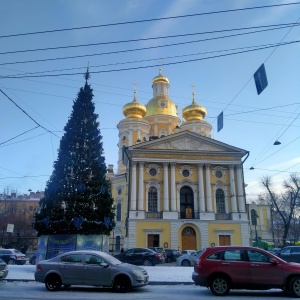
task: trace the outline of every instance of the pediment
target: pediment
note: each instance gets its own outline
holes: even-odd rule
[[[186,132],[175,134],[162,138],[156,140],[143,143],[130,147],[130,149],[139,150],[148,150],[152,151],[159,150],[174,151],[209,152],[232,152],[230,153],[239,152],[246,152],[245,150],[231,146],[227,144],[217,141],[213,139],[209,138],[187,131]]]

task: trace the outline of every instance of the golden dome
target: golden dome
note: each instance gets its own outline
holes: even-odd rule
[[[159,96],[152,99],[148,102],[146,106],[147,111],[146,118],[147,116],[158,115],[167,115],[177,117],[177,108],[176,106],[171,99],[165,96]]]
[[[162,75],[162,68],[160,68],[159,71],[159,75],[153,78],[152,83],[153,84],[157,82],[162,81],[168,84],[169,84],[169,82],[168,78]]]
[[[183,118],[187,121],[197,120],[201,120],[204,119],[207,113],[205,107],[198,105],[195,100],[195,93],[193,93],[193,99],[192,104],[184,108],[182,114]]]
[[[132,102],[128,103],[123,106],[123,113],[126,118],[142,118],[146,115],[147,109],[146,111],[146,106],[137,102],[136,97],[136,91],[134,91],[134,98]]]

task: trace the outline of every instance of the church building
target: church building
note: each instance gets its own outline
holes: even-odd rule
[[[108,165],[108,176],[112,184],[112,190],[116,208],[116,226],[112,235],[114,242],[113,251],[118,252],[121,247],[125,249],[136,247],[159,247],[184,250],[199,250],[204,247],[218,245],[241,245],[248,246],[250,241],[248,215],[246,211],[246,204],[243,175],[243,163],[249,155],[248,151],[218,141],[212,138],[211,133],[212,127],[210,123],[204,120],[207,113],[205,107],[197,104],[194,92],[191,104],[182,110],[182,120],[178,117],[177,105],[168,97],[169,79],[163,75],[160,68],[159,75],[153,78],[152,82],[153,96],[146,105],[138,102],[135,91],[133,101],[123,106],[124,117],[117,126],[119,133],[119,141],[118,145],[119,153],[117,174],[113,170],[113,165]]]

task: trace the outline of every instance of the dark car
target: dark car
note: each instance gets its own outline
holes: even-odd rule
[[[228,294],[231,289],[268,290],[266,289],[277,288],[290,292],[295,297],[300,297],[300,264],[287,262],[274,255],[269,252],[259,248],[238,246],[224,246],[222,247],[212,247],[206,248],[195,263],[192,278],[195,284],[202,286],[209,287],[213,294],[219,296],[224,296]]]
[[[167,258],[167,254],[165,250],[161,247],[150,247],[148,248],[154,250],[154,251],[162,254],[165,259],[166,262]]]
[[[154,266],[158,264],[164,263],[164,259],[163,255],[151,249],[147,248],[132,248],[127,250],[120,254],[113,256],[115,257],[121,261],[127,263],[133,264],[135,265]]]
[[[284,260],[289,262],[293,262],[300,263],[300,246],[287,246],[279,250],[276,254],[279,257]]]
[[[146,286],[149,282],[149,277],[147,271],[141,267],[123,263],[114,257],[106,253],[99,251],[92,251],[84,250],[82,251],[72,251],[61,254],[51,259],[41,261],[37,264],[35,274],[35,280],[39,282],[45,283],[46,288],[50,291],[55,291],[60,289],[61,285],[67,286],[74,285],[100,286],[103,287],[112,287],[115,292],[128,292],[132,288]]]
[[[29,262],[31,265],[35,265],[36,263],[36,253],[32,254],[29,258]]]
[[[7,276],[8,272],[8,268],[6,263],[1,259],[0,260],[0,280],[5,279]]]
[[[12,265],[16,264],[20,265],[24,265],[26,262],[26,257],[23,253],[18,250],[14,249],[0,249],[0,258],[7,264]]]
[[[181,254],[179,250],[171,249],[164,249],[167,255],[166,261],[167,263],[176,262],[176,260]]]

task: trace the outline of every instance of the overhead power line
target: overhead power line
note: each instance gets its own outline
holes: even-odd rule
[[[264,32],[274,30],[286,28],[292,26],[281,26],[283,27],[272,28],[270,29],[258,30],[247,32],[235,34],[227,35],[216,37],[202,39],[190,41],[173,43],[169,44],[154,46],[130,49],[114,51],[105,52],[99,53],[89,54],[70,56],[52,58],[38,59],[34,60],[20,61],[1,63],[0,65],[11,65],[18,64],[33,63],[49,61],[62,60],[78,58],[98,56],[115,54],[146,50],[175,46],[183,45],[201,42],[222,39],[229,38],[239,36],[247,35],[251,34]],[[300,25],[300,24],[296,22],[297,26]]]
[[[161,66],[173,65],[193,62],[223,57],[235,55],[245,53],[262,50],[275,47],[289,45],[293,44],[298,43],[300,42],[300,40],[294,40],[296,41],[291,41],[289,42],[271,45],[262,47],[258,47],[254,49],[252,49],[241,51],[212,56],[201,58],[187,60],[175,62],[163,63],[159,64],[160,67]],[[80,72],[75,72],[77,73],[65,73],[55,74],[35,75],[31,75],[9,76],[5,76],[5,78],[16,79],[24,78],[47,77],[71,76],[77,75],[81,75],[84,73]],[[92,74],[105,73],[116,72],[133,70],[151,68],[159,66],[156,64],[154,65],[142,66],[134,67],[119,69],[104,70],[98,71],[91,71],[88,73]]]
[[[0,92],[5,96],[16,106],[28,117],[36,124],[37,124],[39,128],[40,127],[47,131],[48,132],[56,136],[57,137],[58,137],[57,135],[43,126],[41,125],[35,120],[23,109],[12,99],[1,89],[0,88]]]
[[[286,3],[260,6],[241,8],[225,10],[221,10],[209,12],[191,14],[174,16],[148,19],[131,21],[113,23],[96,25],[77,27],[58,29],[30,32],[24,33],[20,33],[0,36],[0,38],[6,38],[23,36],[50,33],[69,31],[76,30],[88,29],[104,27],[133,24],[140,23],[157,21],[168,20],[182,18],[201,16],[215,14],[234,12],[244,11],[248,10],[261,9],[279,7],[285,6],[296,5],[300,4],[300,2],[293,2],[289,3]]]
[[[194,36],[199,35],[219,33],[237,31],[247,30],[254,29],[265,28],[276,27],[271,29],[272,30],[280,29],[288,27],[298,26],[300,23],[285,23],[281,24],[276,24],[268,25],[254,26],[237,28],[217,30],[211,31],[191,33],[164,36],[152,37],[135,39],[125,40],[113,41],[93,43],[86,44],[72,45],[52,47],[28,49],[12,51],[0,52],[0,55],[13,54],[20,53],[24,53],[40,51],[56,50],[65,49],[84,47],[115,44],[135,42],[147,41],[163,39]]]
[[[3,141],[5,142],[0,143],[0,145],[2,145],[14,139],[15,139],[20,136],[31,131],[36,129],[40,127],[41,126],[37,126],[20,134],[14,137],[9,139],[10,140]]]
[[[229,48],[225,49],[210,51],[200,52],[188,54],[169,56],[156,58],[139,60],[131,61],[119,62],[111,63],[96,65],[90,65],[90,68],[106,67],[111,66],[122,65],[140,63],[153,61],[157,61],[156,62],[160,60],[165,61],[165,60],[178,58],[194,56],[201,55],[216,53],[232,51],[247,49],[248,49],[265,46],[276,45],[274,44],[261,44],[259,45],[255,45],[244,47]],[[82,66],[84,67],[77,67],[49,70],[40,71],[32,72],[25,72],[9,75],[12,76],[21,76],[33,74],[41,74],[45,73],[58,72],[74,70],[78,70],[82,69],[86,70],[86,66]],[[7,76],[0,76],[0,78],[7,78]],[[116,86],[113,88],[121,88]]]

